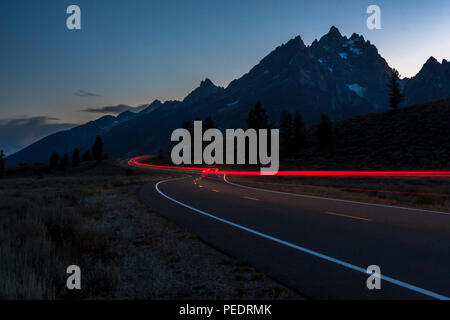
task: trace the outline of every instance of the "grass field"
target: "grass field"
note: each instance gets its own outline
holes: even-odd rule
[[[84,163],[78,168],[68,168],[64,171],[56,170],[49,172],[45,166],[35,166],[10,169],[0,181],[0,299],[282,299],[302,299],[298,294],[268,278],[264,274],[209,247],[193,235],[170,222],[138,201],[137,192],[142,184],[167,178],[169,174],[133,172],[120,167],[113,160],[101,164]],[[71,291],[66,288],[66,267],[74,264],[80,266],[82,274],[82,289]]]

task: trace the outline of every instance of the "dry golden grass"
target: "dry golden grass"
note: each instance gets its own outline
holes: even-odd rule
[[[107,190],[118,186],[138,184],[155,179],[148,176],[126,177],[123,170],[110,163],[99,165],[89,163],[80,168],[68,170],[64,172],[46,172],[37,179],[35,170],[28,171],[21,167],[18,172],[10,172],[5,178],[0,180],[0,299],[47,299],[100,297],[114,290],[117,279],[114,269],[115,254],[110,246],[110,234],[96,227],[94,222],[102,217],[103,213],[98,206],[86,203],[86,197],[101,194]],[[73,264],[79,265],[82,270],[83,287],[81,291],[70,291],[66,289],[66,268]]]
[[[71,168],[63,172],[44,172],[37,178],[39,172],[20,169],[18,173],[10,172],[4,179],[0,179],[0,299],[235,299],[297,299],[301,297],[294,292],[267,278],[261,273],[220,253],[201,242],[193,235],[152,211],[137,200],[137,192],[142,184],[152,181],[170,178],[168,174],[156,172],[144,173],[138,170],[131,175],[125,175],[125,170],[111,161],[98,165],[90,162],[76,169]],[[74,264],[80,266],[82,274],[82,290],[71,291],[66,289],[67,267]]]
[[[97,262],[109,260],[109,250],[102,234],[89,226],[89,222],[97,213],[97,208],[88,208],[78,201],[82,195],[91,192],[95,192],[95,187],[89,185],[92,190],[82,188],[85,182],[75,179],[64,179],[57,178],[44,180],[21,179],[15,180],[1,180],[2,186],[0,193],[0,299],[51,299],[69,297],[82,298],[91,296],[97,288],[91,283],[100,275],[107,278],[108,274],[95,265]],[[65,291],[66,269],[71,264],[84,265],[84,269],[86,288],[90,288],[77,293]]]

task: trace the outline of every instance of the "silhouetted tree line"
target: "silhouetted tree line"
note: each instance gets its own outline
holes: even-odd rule
[[[92,148],[92,152],[93,160],[94,160],[100,163],[104,158],[103,151],[103,147],[104,145],[101,136],[98,135],[96,138]]]
[[[296,112],[293,114],[285,109],[282,114],[280,120],[280,156],[284,158],[291,156],[299,152],[306,144],[306,130],[304,122],[302,117],[300,113]]]
[[[69,158],[67,154],[65,154],[61,157],[60,161],[59,166],[61,170],[65,170],[66,168],[69,164]]]
[[[71,161],[72,167],[78,167],[81,162],[86,162],[94,160],[99,163],[103,161],[108,159],[108,154],[103,152],[103,148],[104,144],[102,140],[101,136],[98,135],[95,140],[91,149],[93,151],[87,150],[80,159],[80,152],[78,148],[75,148],[72,153],[72,157]],[[51,154],[49,163],[50,169],[54,169],[58,168],[62,170],[65,170],[69,164],[69,156],[65,153],[61,158],[56,151]],[[0,162],[1,165],[1,159]]]
[[[75,148],[72,154],[72,166],[74,167],[78,167],[81,161],[80,158],[79,149],[77,148]]]
[[[280,156],[284,159],[299,153],[307,144],[307,140],[306,127],[302,116],[300,112],[293,113],[287,110],[284,110],[281,115],[279,128],[280,132]],[[315,130],[316,144],[319,149],[326,149],[332,146],[335,141],[335,134],[332,123],[329,119],[327,115],[323,114]],[[261,129],[264,128],[270,129],[270,126],[267,115],[261,103],[259,101],[249,113],[247,122],[249,128]]]
[[[388,85],[389,91],[389,102],[391,109],[391,110],[396,111],[404,98],[404,94],[401,91],[400,82],[399,84],[400,76],[399,72],[395,69],[393,69],[391,75],[390,80]]]
[[[332,146],[335,142],[334,131],[333,125],[328,116],[324,114],[322,114],[319,124],[317,126],[316,133],[318,144],[319,149],[323,150],[328,148]]]
[[[281,114],[279,127],[280,133],[280,157],[287,158],[299,153],[304,148],[307,146],[307,140],[306,127],[302,116],[300,112],[292,113],[286,110]],[[318,149],[323,150],[330,148],[335,143],[335,134],[332,123],[327,115],[323,114],[315,130],[315,143]],[[247,129],[254,129],[257,131],[260,129],[271,129],[272,125],[270,124],[268,115],[259,100],[249,112],[247,119]],[[210,128],[215,128],[214,122],[210,115],[203,122],[203,133]],[[186,120],[182,122],[182,127],[193,134],[193,127],[192,122]],[[246,159],[248,162],[249,147],[247,144],[246,155]],[[193,162],[193,142],[192,145],[191,156]],[[224,142],[224,155],[226,155],[226,145]],[[268,141],[270,149],[270,140]],[[237,147],[235,143],[235,148]]]
[[[248,129],[253,129],[257,130],[262,129],[270,129],[271,126],[270,126],[267,114],[260,101],[258,101],[255,105],[250,111],[248,115],[247,121],[247,125]]]
[[[82,157],[82,161],[87,162],[87,161],[91,161],[92,160],[92,156],[90,151],[89,150],[85,152]]]
[[[268,115],[262,105],[261,101],[257,101],[255,105],[249,112],[247,120],[247,129],[255,129],[259,138],[259,129],[265,129],[269,130],[272,127],[269,121]],[[268,146],[267,150],[270,155],[272,151],[271,148],[271,136],[269,132],[268,133],[267,142]],[[246,159],[246,163],[249,163],[249,158],[250,146],[246,143],[246,150],[245,155]],[[259,141],[256,147],[258,155],[259,153]],[[237,155],[236,150],[237,146],[235,143],[235,158]],[[258,159],[259,161],[259,156]]]
[[[4,151],[2,150],[0,150],[0,177],[3,176],[5,165],[5,158]]]

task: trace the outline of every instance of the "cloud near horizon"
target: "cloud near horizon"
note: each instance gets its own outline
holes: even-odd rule
[[[80,97],[100,97],[100,95],[96,93],[91,92],[80,89],[73,94]]]
[[[142,105],[137,107],[133,107],[128,105],[122,104],[118,104],[120,105],[112,106],[105,106],[98,108],[86,108],[82,110],[83,112],[96,113],[108,113],[119,114],[126,111],[138,112],[141,111],[147,107],[149,106],[147,105]]]
[[[54,121],[58,121],[61,119],[47,116],[37,116],[35,117],[23,117],[0,119],[0,150],[4,150],[5,154],[8,156],[33,143],[49,135],[59,131],[70,129],[78,124],[66,123],[54,123]]]

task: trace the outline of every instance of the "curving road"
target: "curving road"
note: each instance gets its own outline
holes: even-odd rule
[[[140,199],[163,215],[197,235],[204,241],[229,255],[247,262],[274,278],[295,289],[307,298],[320,299],[448,299],[450,295],[450,213],[373,204],[292,194],[251,188],[235,184],[226,177],[207,178],[192,174],[181,178],[145,185],[140,192]],[[366,283],[369,276],[365,269],[371,265],[378,265],[381,269],[381,290],[368,290]],[[203,265],[199,260],[198,267]]]

